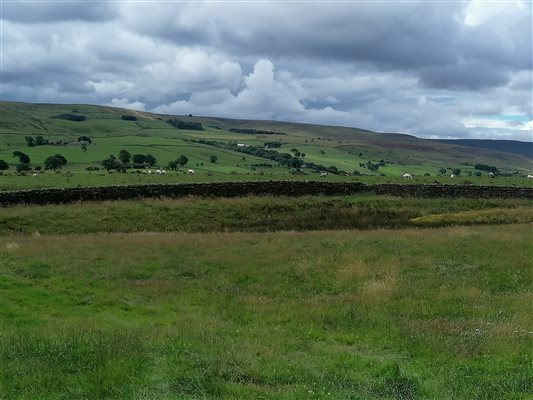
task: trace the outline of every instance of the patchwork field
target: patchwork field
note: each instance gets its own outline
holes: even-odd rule
[[[523,155],[489,149],[462,146],[397,134],[378,133],[355,128],[289,123],[285,122],[240,120],[206,117],[161,115],[103,106],[83,105],[40,104],[0,102],[0,160],[4,160],[9,168],[0,174],[0,190],[10,190],[34,187],[52,187],[164,182],[281,179],[317,179],[321,169],[330,171],[327,179],[358,179],[366,183],[390,181],[401,181],[401,174],[410,173],[416,182],[469,182],[475,184],[530,185],[525,176],[532,171],[532,159]],[[117,157],[122,149],[132,156],[136,154],[151,155],[157,160],[153,165],[137,168],[131,161],[123,165],[127,173],[107,173],[101,162],[111,156]],[[51,169],[43,173],[46,159],[58,153],[67,159],[67,164],[55,173]],[[30,172],[16,173],[19,158],[12,154],[18,151],[29,156]],[[475,169],[476,164],[496,167],[501,175],[490,180],[487,170]],[[187,156],[187,163],[172,172],[168,166],[181,155]],[[141,176],[140,171],[167,169],[166,176]],[[27,137],[34,141],[39,135],[45,143],[63,143],[28,146]],[[188,125],[183,130],[170,125],[167,120],[177,120]],[[74,121],[57,118],[57,116],[84,117],[84,121]],[[89,137],[92,143],[82,146],[76,139]],[[187,169],[195,169],[194,177],[186,177]],[[38,177],[32,177],[35,167],[41,168]],[[455,179],[449,178],[454,170],[461,170]],[[188,129],[195,124],[201,124],[202,130]],[[273,159],[285,153],[285,160]],[[123,120],[123,116],[137,120]],[[278,147],[268,147],[273,143]]]
[[[195,199],[91,203],[56,206],[3,208],[0,214],[0,391],[2,399],[166,399],[233,398],[306,399],[525,399],[533,397],[531,243],[533,230],[531,201],[446,199],[432,200],[400,199],[365,195],[327,198],[254,198],[203,200]]]

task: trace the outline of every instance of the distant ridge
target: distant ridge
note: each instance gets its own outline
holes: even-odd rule
[[[533,159],[533,142],[526,142],[511,140],[502,140],[480,139],[436,139],[437,141],[452,144],[471,147],[486,149],[526,156],[530,159]]]

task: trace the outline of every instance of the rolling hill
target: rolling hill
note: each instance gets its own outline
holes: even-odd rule
[[[313,174],[326,168],[333,173],[398,176],[405,172],[420,176],[425,174],[438,175],[440,169],[445,168],[449,171],[459,167],[465,175],[475,173],[474,164],[494,165],[503,173],[527,174],[531,167],[531,160],[525,155],[500,150],[508,150],[504,146],[488,149],[483,147],[423,139],[403,134],[381,133],[355,128],[269,121],[243,120],[209,117],[163,115],[104,106],[63,104],[39,104],[12,102],[2,102],[0,113],[0,158],[13,166],[19,162],[12,154],[17,150],[28,154],[32,165],[42,165],[46,157],[59,153],[67,159],[69,171],[82,171],[88,167],[101,167],[101,161],[111,155],[117,156],[122,148],[132,154],[152,154],[157,160],[156,166],[164,167],[183,153],[189,160],[186,166],[197,169],[199,173],[240,175],[265,173],[276,175],[288,173],[291,159],[296,155],[304,173]],[[41,135],[45,141],[63,143],[28,147],[25,136],[34,137]],[[82,136],[90,137],[92,143],[87,146],[72,143]],[[270,148],[265,150],[265,143],[270,143]],[[289,163],[279,162],[284,157]],[[167,121],[174,120],[174,126]]]

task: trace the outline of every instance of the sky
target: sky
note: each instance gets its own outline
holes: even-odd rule
[[[429,138],[463,138],[533,140],[532,2],[519,0],[497,1],[273,1],[194,2],[182,1],[1,1],[1,96],[3,100],[38,102],[102,104],[161,113],[273,120],[350,126],[383,132],[401,132]]]

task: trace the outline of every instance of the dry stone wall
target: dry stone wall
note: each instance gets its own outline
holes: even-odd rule
[[[287,181],[266,181],[262,182],[239,182],[148,185],[131,185],[50,189],[37,189],[0,192],[0,206],[6,206],[20,204],[55,204],[90,201],[124,200],[146,198],[177,198],[189,196],[212,197],[270,196],[338,195],[362,193],[371,193],[381,195],[427,198],[518,198],[533,199],[533,187],[513,187],[461,185],[419,184],[385,184],[367,185],[355,182]]]

